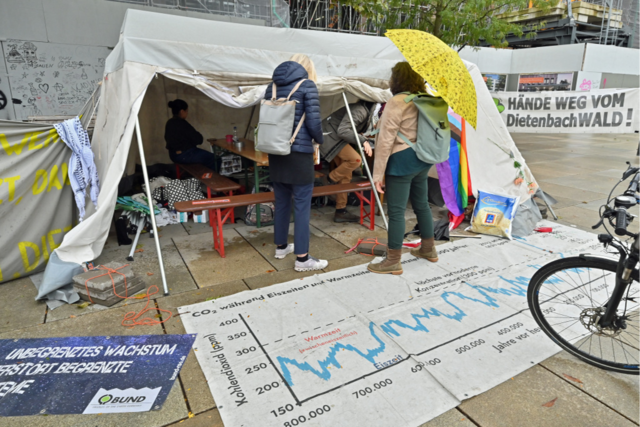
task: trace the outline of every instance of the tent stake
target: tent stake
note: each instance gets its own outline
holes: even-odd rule
[[[362,146],[359,139],[357,129],[353,119],[345,92],[342,93],[346,110],[348,114],[359,150],[365,167],[366,172],[372,187],[372,192],[375,197],[378,208],[379,207],[382,218],[386,228],[388,231],[388,223],[380,200],[370,171],[366,159]],[[375,209],[372,205],[371,209]]]
[[[158,258],[165,296],[169,295],[161,249],[156,223],[155,214],[155,206],[151,195],[150,184],[148,176],[146,163],[139,122],[138,117],[136,117],[135,130],[136,128],[136,135],[144,180],[146,187],[146,194],[149,206],[151,222]]]

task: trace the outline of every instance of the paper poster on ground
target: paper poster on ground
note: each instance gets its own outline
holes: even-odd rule
[[[226,427],[254,425],[257,419],[264,426],[332,425],[339,426],[417,426],[456,406],[462,401],[490,389],[556,353],[560,350],[538,327],[528,311],[526,295],[529,280],[540,267],[550,261],[578,250],[599,251],[600,245],[592,234],[554,224],[554,232],[512,241],[490,237],[462,240],[439,246],[439,262],[434,264],[407,254],[403,256],[404,275],[400,276],[372,274],[362,265],[180,308],[186,331],[198,334],[195,345],[196,353]]]

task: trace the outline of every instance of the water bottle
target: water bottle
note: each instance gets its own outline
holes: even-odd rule
[[[234,142],[238,142],[237,132],[237,128],[238,127],[234,126],[233,131],[233,138]]]

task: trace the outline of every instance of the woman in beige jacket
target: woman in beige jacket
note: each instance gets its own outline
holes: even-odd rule
[[[432,165],[421,161],[416,154],[397,134],[401,133],[412,142],[416,142],[418,122],[418,111],[414,103],[404,101],[409,93],[426,93],[424,79],[413,70],[407,62],[400,62],[393,67],[390,82],[390,87],[393,97],[386,105],[379,123],[380,132],[377,137],[373,179],[378,193],[386,193],[389,221],[387,258],[381,262],[369,264],[368,269],[374,273],[389,274],[402,274],[402,267],[400,261],[405,230],[405,212],[409,199],[416,215],[422,239],[421,248],[410,251],[413,255],[434,262],[438,260],[434,239],[432,214],[428,202],[428,173]]]

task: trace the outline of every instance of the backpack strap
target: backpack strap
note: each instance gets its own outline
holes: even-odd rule
[[[306,117],[306,113],[304,113],[299,122],[289,142],[292,145],[303,124]],[[302,83],[308,79],[302,79],[297,83],[291,91],[287,98],[287,102],[289,100],[291,96],[295,93]]]
[[[308,79],[303,79],[299,81],[293,88],[286,99],[289,101],[291,96],[295,93],[303,82],[307,80]]]
[[[276,100],[277,94],[277,87],[275,83],[276,82],[272,82],[272,96],[271,100],[274,101]]]
[[[397,132],[397,136],[399,136],[409,147],[413,148],[415,145],[415,143],[411,142],[405,135],[400,132]]]
[[[290,144],[291,145],[292,145],[296,137],[299,132],[306,117],[306,113],[304,113],[299,122],[289,142]]]

